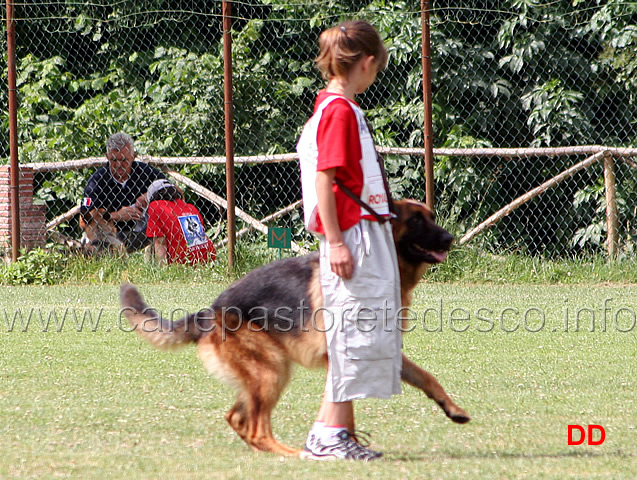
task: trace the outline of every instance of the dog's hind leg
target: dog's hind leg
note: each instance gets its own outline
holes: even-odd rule
[[[235,332],[229,333],[223,342],[218,338],[221,334],[217,331],[202,340],[199,345],[199,354],[209,371],[236,388],[239,392],[236,403],[228,412],[225,417],[229,424],[242,439],[255,451],[265,451],[287,456],[299,455],[300,451],[280,443],[273,436],[271,425],[271,414],[291,376],[291,363],[284,353],[282,347],[267,334],[242,328]]]
[[[264,451],[289,456],[295,456],[299,454],[299,450],[292,448],[280,443],[274,438],[271,426],[271,418],[272,412],[280,393],[264,384],[258,385],[252,384],[255,388],[248,387],[248,389],[240,391],[236,403],[228,412],[225,417],[229,424],[242,439],[255,451]]]
[[[470,420],[470,416],[461,408],[454,403],[433,375],[423,369],[410,360],[403,354],[402,359],[402,366],[401,377],[403,381],[421,390],[430,398],[436,402],[450,419],[457,423],[465,423]]]

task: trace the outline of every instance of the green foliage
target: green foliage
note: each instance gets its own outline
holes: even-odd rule
[[[20,155],[21,163],[58,161],[103,155],[105,138],[122,129],[135,136],[139,153],[168,156],[218,156],[225,152],[223,45],[219,2],[191,2],[186,12],[181,2],[170,0],[127,1],[112,5],[57,2],[23,4],[19,13],[30,21],[18,21],[18,67]],[[547,3],[534,0],[481,4],[441,0],[433,5],[431,20],[434,142],[436,146],[477,147],[563,146],[577,144],[636,145],[637,83],[637,7],[632,1],[604,0]],[[343,19],[364,18],[375,24],[390,53],[388,68],[359,100],[373,125],[377,143],[386,146],[423,147],[423,129],[420,2],[413,0],[374,0],[307,2],[272,0],[234,4],[233,40],[235,155],[293,152],[301,128],[311,113],[316,92],[325,84],[313,64],[319,32]],[[532,162],[441,158],[435,167],[436,194],[442,215],[456,220],[459,233],[533,186],[525,178],[544,179],[559,173],[547,158]],[[586,250],[599,245],[605,227],[599,213],[591,217],[571,194],[597,184],[598,177],[581,176],[547,203],[535,202],[502,223],[514,233],[491,232],[485,238],[492,249],[503,247],[536,253],[551,245],[549,255],[565,255],[568,245]],[[262,166],[236,169],[238,204],[256,216],[264,216],[299,197],[298,168],[292,162],[284,167]],[[48,203],[51,216],[77,203],[90,170],[39,178],[38,195]],[[400,196],[424,197],[421,158],[391,156],[386,159],[393,191]],[[181,172],[211,187],[225,188],[224,168],[211,166],[182,167]],[[621,217],[628,223],[635,217],[629,200],[636,194],[633,171],[627,170],[618,189],[622,191]],[[572,215],[563,215],[568,229],[550,223],[541,212],[566,205]],[[530,220],[540,219],[540,244],[529,247],[533,240],[528,228]],[[1,162],[7,162],[8,134],[0,137]],[[635,238],[632,227],[624,227],[623,239]],[[2,111],[2,126],[7,131],[7,115]],[[553,241],[564,235],[561,248]]]
[[[57,249],[47,249],[37,248],[22,254],[16,261],[5,266],[0,267],[0,279],[4,284],[15,285],[26,285],[30,284],[43,285],[50,285],[58,283],[65,279],[65,269],[67,258]]]
[[[229,273],[226,248],[219,248],[216,262],[193,267],[177,264],[158,266],[156,262],[147,260],[142,251],[123,257],[112,255],[106,255],[91,257],[72,255],[55,247],[33,250],[21,256],[17,262],[0,266],[0,285],[118,285],[122,282],[131,282],[147,285],[175,283],[205,285],[218,283],[227,284],[253,270],[278,258],[278,249],[267,248],[263,238],[242,238],[237,244],[235,261],[233,271]],[[609,283],[618,284],[637,284],[637,261],[635,255],[622,255],[615,261],[609,262],[605,255],[597,255],[594,249],[585,249],[580,256],[554,260],[511,252],[504,255],[496,255],[485,252],[479,245],[453,247],[447,261],[432,268],[425,279],[435,283],[480,284],[564,284],[589,285]],[[293,252],[284,249],[282,257],[294,256]],[[311,237],[305,247],[315,250],[316,246],[310,243]],[[452,225],[444,224],[450,230]]]
[[[513,252],[500,255],[486,253],[484,249],[476,245],[453,248],[446,262],[433,267],[425,279],[435,283],[444,283],[448,282],[465,284],[506,285],[514,284],[527,285],[564,285],[635,284],[637,280],[637,261],[634,255],[625,255],[610,263],[606,255],[590,253],[555,260],[521,254]]]
[[[526,124],[531,127],[534,138],[532,146],[573,145],[585,142],[591,136],[587,135],[591,127],[585,121],[576,107],[583,99],[583,94],[573,91],[567,90],[562,86],[560,80],[555,79],[537,87],[532,91],[521,97],[522,104],[525,110],[529,110],[530,114]]]
[[[572,245],[582,249],[592,250],[603,246],[606,240],[607,233],[605,188],[603,178],[599,178],[597,183],[585,187],[575,193],[573,204],[576,214],[584,225],[576,231],[571,241]],[[637,209],[634,201],[635,181],[627,176],[625,181],[618,184],[616,188],[616,199],[619,233],[619,242],[622,247],[619,253],[621,257],[633,256],[637,251]],[[620,172],[629,166],[618,162],[615,166]]]
[[[634,141],[634,132],[621,124],[635,115],[636,30],[632,20],[636,6],[619,0],[596,1],[597,8],[584,9],[577,3],[513,2],[507,10],[473,10],[454,1],[453,9],[441,1],[432,13],[432,30],[435,130],[439,145],[458,127],[480,141],[497,146],[542,145],[556,146],[574,142],[614,144]],[[150,3],[114,7],[111,11],[91,5],[69,5],[66,16],[56,11],[57,31],[77,32],[85,38],[81,65],[71,55],[74,51],[40,21],[19,25],[27,35],[50,37],[55,48],[19,56],[20,118],[24,161],[46,161],[102,154],[103,139],[114,130],[127,130],[139,139],[141,151],[164,155],[218,155],[224,146],[222,48],[218,17],[204,27],[206,7],[195,2],[193,12],[202,12],[172,26],[180,10],[169,1],[156,3],[165,9],[155,11]],[[235,82],[236,150],[241,154],[291,151],[299,129],[310,112],[313,96],[323,83],[312,64],[319,31],[343,18],[366,18],[375,23],[391,54],[388,69],[360,100],[377,127],[379,140],[388,145],[422,146],[420,34],[419,1],[390,1],[357,1],[346,7],[337,2],[264,2],[250,6],[239,5],[233,35]],[[610,102],[619,106],[607,128],[600,129],[596,106]],[[28,6],[31,17],[53,15],[53,6]],[[135,13],[143,19],[138,27],[130,22]]]
[[[574,197],[573,205],[579,215],[587,217],[588,225],[578,230],[575,234],[571,241],[573,245],[583,248],[588,245],[595,246],[599,246],[603,244],[605,238],[606,226],[604,215],[606,208],[606,201],[604,195],[604,186],[603,179],[600,178],[596,184],[587,186],[577,192]]]
[[[625,89],[630,99],[634,102],[637,89],[637,43],[637,26],[634,19],[637,14],[637,4],[620,0],[601,1],[597,0],[596,3],[600,8],[592,13],[587,23],[582,26],[579,32],[583,35],[590,35],[594,38],[598,38],[602,46],[602,50],[595,64],[602,69],[608,69],[614,77],[614,81]]]

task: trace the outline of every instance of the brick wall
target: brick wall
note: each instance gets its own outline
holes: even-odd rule
[[[29,250],[46,244],[46,206],[33,204],[33,189],[34,169],[21,167],[19,179],[20,217],[20,247]],[[12,226],[11,209],[10,176],[10,166],[0,166],[0,250],[9,250],[11,246],[11,230]]]

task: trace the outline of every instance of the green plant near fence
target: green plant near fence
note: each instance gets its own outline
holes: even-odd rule
[[[50,285],[59,283],[66,278],[65,268],[67,263],[67,259],[64,254],[59,248],[54,247],[47,249],[37,248],[27,252],[23,252],[16,262],[0,268],[0,279],[3,284],[14,285],[28,285],[32,284],[41,285]]]

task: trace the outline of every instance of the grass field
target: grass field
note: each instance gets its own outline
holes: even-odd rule
[[[174,354],[154,350],[118,323],[118,287],[114,284],[2,287],[0,321],[0,444],[2,448],[0,478],[148,479],[325,478],[563,479],[578,478],[637,479],[637,362],[637,285],[488,285],[428,282],[417,288],[414,307],[414,330],[405,337],[405,352],[435,375],[455,400],[474,417],[468,425],[453,425],[424,394],[406,386],[403,394],[389,401],[366,400],[357,403],[358,428],[372,433],[372,446],[385,452],[385,459],[368,465],[352,462],[317,463],[250,452],[222,418],[234,398],[232,391],[205,373],[192,347]],[[323,386],[323,373],[299,369],[274,414],[275,437],[300,448],[316,412]],[[177,307],[193,311],[207,305],[223,287],[223,283],[160,282],[140,287],[150,304],[166,311]],[[567,445],[568,424],[603,425],[607,436],[602,446]]]

